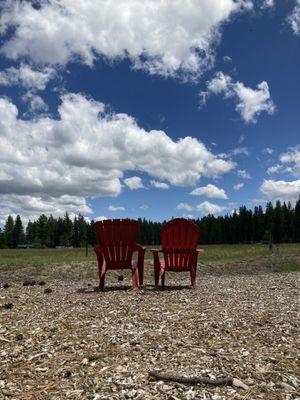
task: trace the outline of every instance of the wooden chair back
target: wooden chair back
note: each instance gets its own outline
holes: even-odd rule
[[[163,226],[161,230],[162,249],[166,268],[175,269],[187,269],[191,267],[197,258],[196,255],[196,249],[200,239],[200,230],[198,226],[192,222],[183,218],[177,218],[171,221],[170,221]]]
[[[135,220],[125,219],[123,220],[117,219],[110,220],[98,221],[95,223],[95,227],[99,242],[107,267],[111,269],[116,268],[130,268],[131,266],[133,253],[138,232],[139,222]]]

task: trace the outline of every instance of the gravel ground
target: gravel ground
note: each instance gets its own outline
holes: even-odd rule
[[[210,399],[214,400],[231,399],[300,399],[300,331],[299,327],[300,299],[300,272],[288,273],[210,275],[206,273],[199,278],[197,290],[189,289],[189,280],[186,274],[168,274],[166,291],[158,290],[148,284],[136,294],[128,287],[129,276],[125,274],[122,283],[118,279],[118,274],[111,273],[107,283],[108,288],[104,293],[94,290],[95,279],[54,280],[44,275],[45,285],[39,284],[24,286],[22,281],[8,282],[9,288],[0,281],[0,399],[95,399],[174,399]],[[156,381],[149,377],[149,372],[153,370],[178,376],[194,376],[215,379],[226,377],[235,378],[231,386],[184,385],[180,383]]]

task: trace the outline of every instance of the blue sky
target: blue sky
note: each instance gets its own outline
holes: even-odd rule
[[[225,214],[244,204],[249,207],[278,199],[295,202],[300,192],[300,78],[300,0],[199,0],[155,1],[122,0],[34,1],[2,0],[0,9],[0,224],[10,214],[21,213],[25,221],[43,213],[56,215],[80,213],[91,219],[102,218],[146,217],[155,220],[169,219],[173,216],[200,217],[208,213]]]

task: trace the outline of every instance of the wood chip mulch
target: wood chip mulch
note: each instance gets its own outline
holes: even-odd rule
[[[129,289],[130,277],[108,279],[108,288],[104,293],[93,289],[97,281],[46,281],[48,290],[38,285],[24,285],[20,282],[9,282],[9,288],[0,288],[0,399],[44,400],[69,399],[143,399],[189,400],[262,399],[278,399],[291,400],[300,399],[300,273],[274,274],[217,276],[199,274],[198,290],[190,290],[188,276],[184,274],[171,274],[167,278],[167,289],[162,291],[148,285],[136,294]],[[197,381],[188,382],[189,377],[196,377]]]

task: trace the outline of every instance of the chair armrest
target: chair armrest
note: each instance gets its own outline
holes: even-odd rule
[[[160,269],[160,264],[158,252],[159,253],[163,250],[154,249],[150,249],[151,252],[153,257],[154,275],[156,276],[155,280],[156,284],[155,282],[156,286],[158,283],[158,276]]]
[[[96,254],[101,253],[102,253],[101,246],[102,245],[97,244],[99,245],[95,245],[93,248]]]
[[[156,249],[150,249],[150,251],[154,254],[155,253],[162,252],[162,250]]]
[[[203,253],[206,251],[203,249],[196,249],[197,253]]]
[[[134,247],[134,252],[136,251],[141,252],[145,252],[146,250],[147,249],[139,244],[135,244]]]
[[[101,245],[97,244],[99,245],[95,245],[94,248],[93,248],[96,254],[99,266],[100,265],[102,265],[104,261],[104,257],[103,253],[101,249]]]
[[[137,267],[139,271],[139,276],[140,282],[142,285],[143,281],[144,259],[146,250],[147,249],[139,244],[135,244],[134,246],[134,250],[132,251],[136,252],[137,250],[138,254]]]

